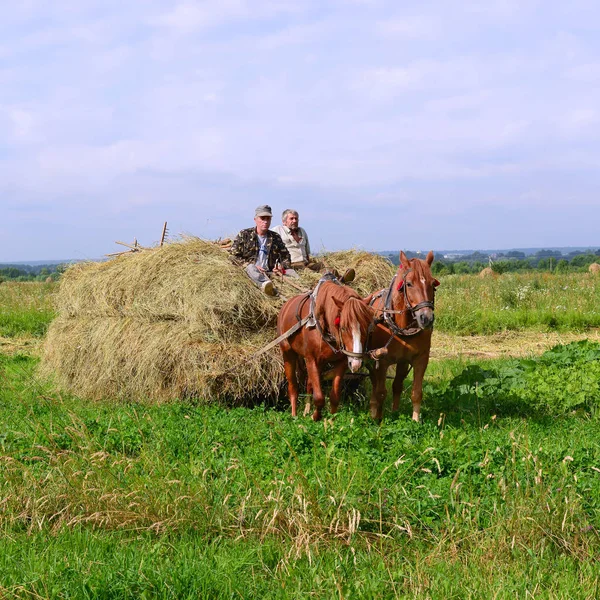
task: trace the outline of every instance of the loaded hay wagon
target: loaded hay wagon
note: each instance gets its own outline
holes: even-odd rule
[[[278,395],[284,376],[279,347],[257,356],[258,351],[276,338],[276,318],[283,299],[266,297],[229,258],[227,253],[217,244],[197,238],[188,238],[157,247],[124,254],[105,262],[92,262],[73,265],[62,276],[56,298],[57,318],[51,323],[44,346],[41,371],[52,376],[61,389],[88,399],[114,398],[160,402],[186,398],[237,405],[243,405]],[[352,250],[327,254],[322,257],[328,267],[342,272],[351,266],[356,272],[356,280],[352,285],[362,297],[387,285],[394,272],[393,266],[383,257],[365,252]],[[273,281],[285,297],[292,297],[301,289],[312,289],[321,274],[305,270],[293,281]]]

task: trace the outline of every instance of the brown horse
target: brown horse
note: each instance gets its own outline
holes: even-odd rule
[[[375,315],[373,309],[352,289],[333,281],[323,281],[319,287],[313,310],[316,326],[312,327],[310,322],[289,337],[280,342],[288,385],[288,390],[293,416],[297,414],[298,383],[297,372],[299,358],[304,357],[307,374],[307,391],[313,394],[315,408],[312,418],[317,421],[321,418],[325,400],[321,385],[320,374],[325,364],[333,364],[333,382],[330,397],[331,414],[337,412],[340,396],[342,379],[347,367],[353,372],[360,370],[369,329]],[[310,315],[311,307],[310,293],[294,296],[284,304],[279,313],[277,327],[279,336]]]
[[[414,369],[412,396],[412,420],[419,421],[422,398],[422,385],[425,372],[428,365],[434,316],[434,292],[439,283],[431,274],[430,266],[435,258],[431,250],[424,261],[417,258],[408,260],[404,253],[400,251],[400,265],[388,289],[374,293],[365,300],[371,304],[378,314],[375,327],[369,341],[369,348],[387,348],[387,353],[375,362],[375,367],[371,370],[372,392],[370,403],[371,414],[374,419],[381,420],[383,415],[383,405],[387,395],[386,384],[387,369],[392,365],[396,364],[396,374],[392,385],[393,397],[393,410],[398,411],[404,381],[411,367]]]

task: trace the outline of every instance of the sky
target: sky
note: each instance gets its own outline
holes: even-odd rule
[[[271,204],[276,225],[286,207],[298,210],[314,251],[348,248],[426,250],[600,245],[600,4],[595,0],[479,0],[407,2],[403,0],[119,0],[23,0],[5,5],[0,24],[0,261],[88,259],[119,250],[115,240],[150,245],[158,240],[165,220],[171,236],[191,234],[210,239],[229,236],[252,224],[255,206]]]

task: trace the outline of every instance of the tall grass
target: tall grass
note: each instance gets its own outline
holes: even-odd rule
[[[473,275],[449,275],[442,278],[442,284],[438,289],[436,301],[436,328],[440,331],[461,335],[488,334],[509,330],[535,330],[582,331],[586,329],[600,327],[600,277],[586,273],[564,274],[536,273],[508,274],[482,279]],[[55,284],[28,282],[0,284],[0,336],[43,336],[54,316],[52,293],[57,289]]]
[[[506,330],[532,329],[581,330],[593,327],[600,327],[600,277],[589,274],[524,273],[520,274],[505,274],[495,277],[482,278],[472,275],[450,275],[442,278],[442,284],[438,289],[436,301],[436,328],[442,331],[464,335],[473,334],[488,334]]]
[[[0,336],[12,337],[29,336],[43,336],[55,315],[52,304],[52,293],[56,288],[56,284],[52,283],[26,282],[5,282],[0,284]]]

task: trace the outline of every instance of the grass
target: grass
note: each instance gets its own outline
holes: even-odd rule
[[[512,331],[565,332],[582,331],[600,327],[600,278],[587,274],[574,274],[527,273],[523,274],[505,274],[498,277],[481,279],[473,275],[452,275],[443,277],[436,298],[436,328],[439,332],[455,335],[488,335],[500,332]],[[55,315],[53,304],[53,293],[57,288],[55,283],[0,283],[0,336],[43,336]]]
[[[540,331],[556,330],[561,331],[583,330],[600,327],[600,278],[589,274],[572,274],[526,273],[522,274],[506,274],[482,279],[472,275],[452,275],[443,277],[436,299],[436,328],[440,331],[461,335],[490,334],[501,331],[534,329]]]
[[[286,409],[227,409],[184,402],[158,406],[145,402],[94,402],[58,392],[36,376],[36,355],[20,353],[21,341],[42,335],[52,315],[49,284],[2,284],[3,314],[15,325],[2,331],[15,344],[10,353],[0,353],[0,597],[99,598],[597,598],[600,576],[600,400],[597,349],[581,344],[537,360],[441,358],[431,364],[426,377],[423,425],[412,423],[406,398],[400,415],[388,416],[379,427],[368,416],[365,401],[346,402],[340,414],[321,423],[291,418]],[[519,327],[519,312],[527,309],[529,331],[546,327],[538,317],[554,303],[567,301],[592,322],[596,290],[586,274],[569,278],[541,279],[546,293],[503,311],[503,323],[492,319],[499,292],[531,284],[527,277],[490,280],[445,277],[438,299],[438,324],[449,314],[472,307],[483,314],[479,328]],[[480,301],[469,289],[479,286]]]
[[[12,337],[43,336],[55,315],[52,303],[52,293],[56,288],[56,284],[50,283],[28,282],[21,283],[9,282],[0,283],[0,336]]]
[[[49,597],[273,597],[500,597],[595,597],[599,575],[596,563],[600,550],[600,421],[589,411],[555,416],[536,410],[523,419],[524,405],[514,401],[503,408],[484,395],[465,391],[458,396],[453,392],[473,367],[504,369],[508,361],[469,364],[459,361],[438,362],[430,374],[422,426],[409,420],[407,402],[402,414],[375,425],[362,403],[347,405],[337,417],[320,423],[290,417],[287,411],[221,408],[180,403],[169,405],[95,403],[57,394],[35,379],[36,358],[18,355],[1,359],[0,426],[1,463],[0,582],[7,594]]]

